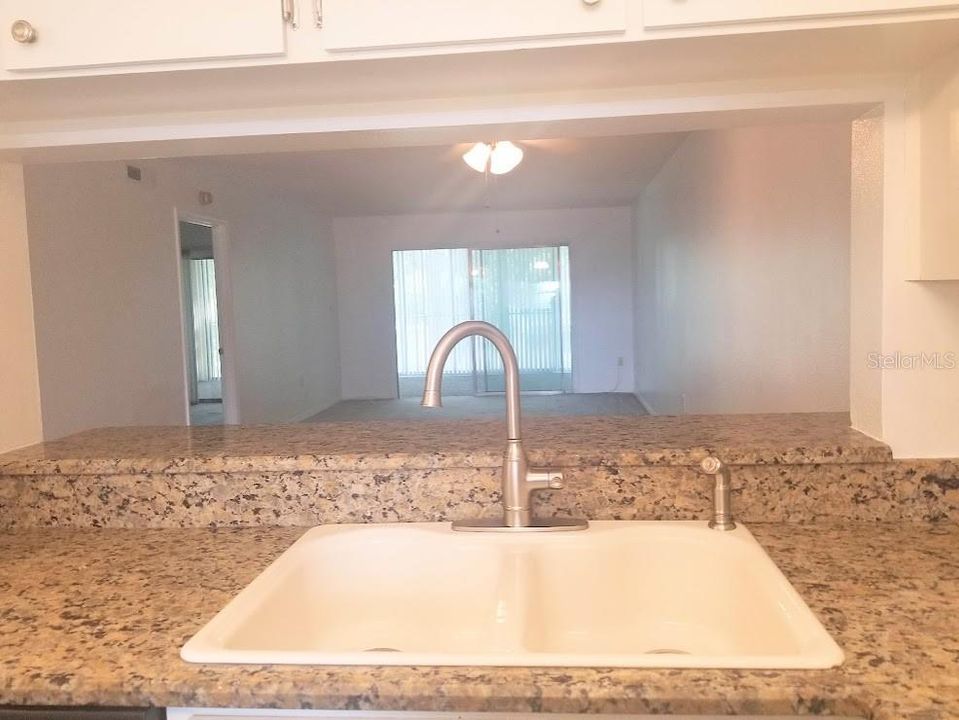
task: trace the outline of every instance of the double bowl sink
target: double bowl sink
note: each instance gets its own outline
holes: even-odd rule
[[[745,526],[719,533],[702,522],[651,522],[593,521],[586,531],[550,533],[461,533],[439,523],[322,526],[309,530],[182,647],[183,660],[205,663],[356,665],[427,665],[694,668],[828,668],[842,663],[843,653]]]

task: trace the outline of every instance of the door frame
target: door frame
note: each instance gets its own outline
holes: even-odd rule
[[[179,313],[183,383],[184,421],[186,425],[190,425],[189,369],[190,353],[188,346],[188,333],[185,323],[185,310],[183,298],[183,275],[181,250],[180,223],[185,222],[209,227],[212,232],[213,253],[214,257],[219,331],[222,350],[221,363],[224,424],[240,424],[240,414],[236,378],[236,344],[233,305],[228,225],[225,221],[213,217],[180,210],[174,206],[174,244],[177,272]]]

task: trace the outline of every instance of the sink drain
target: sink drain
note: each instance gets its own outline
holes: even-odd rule
[[[370,648],[364,650],[363,652],[400,652],[402,651],[396,648],[386,647],[376,647]]]
[[[659,648],[646,651],[645,654],[664,655],[690,655],[691,653],[687,651],[677,649],[665,648]]]

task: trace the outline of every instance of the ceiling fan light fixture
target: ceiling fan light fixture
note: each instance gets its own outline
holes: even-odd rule
[[[469,167],[478,172],[483,173],[485,172],[489,163],[492,151],[492,147],[486,143],[482,142],[477,142],[463,155],[463,159]]]
[[[494,146],[490,158],[490,173],[497,175],[508,173],[519,165],[523,158],[524,152],[520,147],[509,141],[498,141]]]
[[[480,142],[475,144],[463,155],[463,159],[469,167],[480,173],[489,172],[496,175],[506,174],[519,165],[523,158],[524,152],[520,147],[509,141],[498,141],[491,144]]]

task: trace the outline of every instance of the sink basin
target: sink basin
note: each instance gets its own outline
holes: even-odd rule
[[[754,668],[828,668],[842,663],[843,653],[745,526],[721,533],[700,522],[595,522],[586,531],[550,533],[458,533],[445,524],[330,525],[311,529],[252,582],[182,648],[181,657],[189,662],[348,665],[448,665]]]

